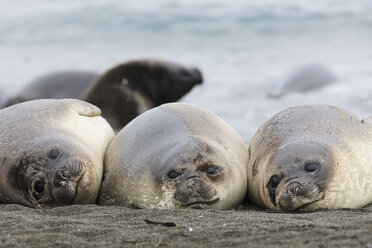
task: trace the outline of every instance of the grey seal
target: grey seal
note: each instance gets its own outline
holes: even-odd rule
[[[335,82],[337,79],[336,77],[328,67],[320,63],[310,63],[299,67],[286,79],[279,89],[267,95],[273,98],[279,98],[287,94],[295,92],[309,92],[318,89]]]
[[[9,204],[18,204],[36,208],[45,206],[49,207],[72,204],[80,204],[95,203],[102,178],[103,168],[103,158],[108,145],[114,136],[113,130],[105,120],[101,117],[99,108],[83,101],[70,99],[58,100],[34,100],[14,105],[0,110],[0,162],[0,203]]]
[[[37,78],[28,83],[14,96],[9,99],[4,103],[2,107],[6,107],[22,102],[38,99],[60,99],[67,98],[82,99],[83,94],[86,90],[99,75],[98,73],[90,71],[67,70],[65,71],[59,71],[48,73]]]
[[[139,59],[120,64],[108,70],[97,79],[84,94],[83,99],[99,107],[102,111],[102,115],[111,125],[115,131],[119,131],[130,121],[147,110],[165,103],[177,101],[190,91],[194,86],[202,83],[203,79],[201,72],[196,68],[192,67],[188,67],[172,62],[156,59]]]
[[[248,150],[246,144],[237,132],[225,122],[210,111],[194,105],[182,103],[168,103],[152,109],[140,115],[123,128],[110,144],[105,157],[105,172],[97,204],[106,205],[118,205],[136,208],[156,208],[163,209],[186,208],[200,208],[229,209],[238,207],[245,198],[247,186],[246,171],[248,160]]]
[[[326,105],[304,105],[287,109],[275,115],[260,127],[250,142],[249,151],[250,157],[248,167],[248,200],[262,207],[278,211],[293,211],[297,210],[306,211],[321,209],[348,208],[359,208],[372,203],[372,152],[372,122],[371,118],[362,119],[354,113],[338,107]]]

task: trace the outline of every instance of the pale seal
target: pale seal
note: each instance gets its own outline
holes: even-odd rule
[[[287,109],[275,115],[259,128],[250,143],[249,151],[250,157],[248,167],[248,200],[262,207],[278,211],[287,211],[344,208],[360,208],[372,202],[372,152],[372,118],[362,119],[352,112],[337,107],[326,105],[305,105]]]
[[[103,157],[109,143],[114,135],[113,130],[105,120],[101,117],[99,108],[79,100],[66,99],[64,100],[35,100],[14,105],[0,110],[0,191],[0,203],[17,204],[31,207],[54,206],[73,204],[95,203],[102,178],[103,168]]]
[[[38,99],[60,99],[67,98],[82,99],[83,94],[86,90],[100,74],[94,72],[88,71],[77,71],[71,70],[72,71],[65,70],[67,71],[59,71],[48,73],[37,78],[30,82],[15,95],[9,99],[3,104],[2,108],[9,106],[22,102]]]
[[[110,69],[100,76],[90,87],[85,93],[82,99],[99,107],[102,111],[102,115],[111,125],[115,131],[119,131],[130,121],[147,110],[165,103],[177,101],[192,89],[196,85],[201,84],[203,80],[201,72],[196,68],[192,67],[188,67],[172,62],[154,59],[139,59],[120,64]]]
[[[237,132],[219,117],[203,108],[189,104],[179,103],[168,103],[152,109],[137,117],[120,131],[110,145],[105,157],[105,171],[99,197],[98,204],[107,205],[120,205],[128,207],[169,209],[178,208],[202,208],[229,209],[238,207],[245,198],[247,183],[246,177],[248,157],[248,150],[246,144]]]
[[[330,69],[324,65],[319,63],[309,63],[298,68],[291,74],[277,90],[267,95],[270,97],[275,98],[279,98],[287,94],[297,92],[305,93],[327,86],[336,81],[336,76],[332,73]]]

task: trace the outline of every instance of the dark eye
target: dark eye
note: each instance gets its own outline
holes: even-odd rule
[[[307,163],[304,168],[307,172],[312,172],[316,171],[319,167],[319,164],[311,162],[312,163]]]
[[[174,170],[173,170],[169,172],[168,176],[170,179],[174,179],[178,177],[180,174],[181,176],[181,173]]]
[[[54,148],[50,150],[48,154],[48,158],[52,160],[54,160],[58,158],[60,154],[61,153],[59,149],[55,148]]]
[[[44,188],[44,182],[42,181],[37,181],[36,183],[35,181],[34,188],[35,192],[39,193],[43,193],[44,191],[45,186]]]
[[[208,166],[206,170],[207,173],[211,175],[215,175],[219,172],[219,168],[217,166],[211,165],[212,166]]]
[[[33,196],[36,200],[40,200],[42,197],[42,193],[43,193],[45,189],[45,185],[43,181],[36,181],[34,184],[34,189]]]
[[[275,189],[279,184],[280,182],[280,178],[276,175],[274,175],[270,178],[269,183],[270,184],[268,184],[271,189]]]

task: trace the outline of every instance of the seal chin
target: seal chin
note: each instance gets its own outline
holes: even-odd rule
[[[219,202],[219,198],[214,199],[209,201],[198,200],[200,199],[195,200],[185,204],[181,204],[181,207],[184,208],[202,209],[208,208],[213,205]]]
[[[325,195],[323,195],[318,199],[308,203],[301,206],[294,210],[299,211],[313,211],[320,208],[319,205],[317,207],[317,203],[324,199],[325,197]]]
[[[301,196],[296,196],[292,194],[288,193],[284,193],[282,194],[281,194],[277,202],[277,204],[279,211],[289,212],[294,211],[306,211],[314,209],[314,207],[310,207],[315,205],[313,204],[325,198],[323,194],[313,195],[311,197]]]

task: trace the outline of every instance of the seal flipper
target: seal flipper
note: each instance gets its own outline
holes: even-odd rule
[[[66,99],[64,100],[68,100],[71,104],[72,109],[76,111],[79,115],[89,117],[93,117],[100,116],[101,114],[101,109],[96,106],[87,102],[75,99]]]

